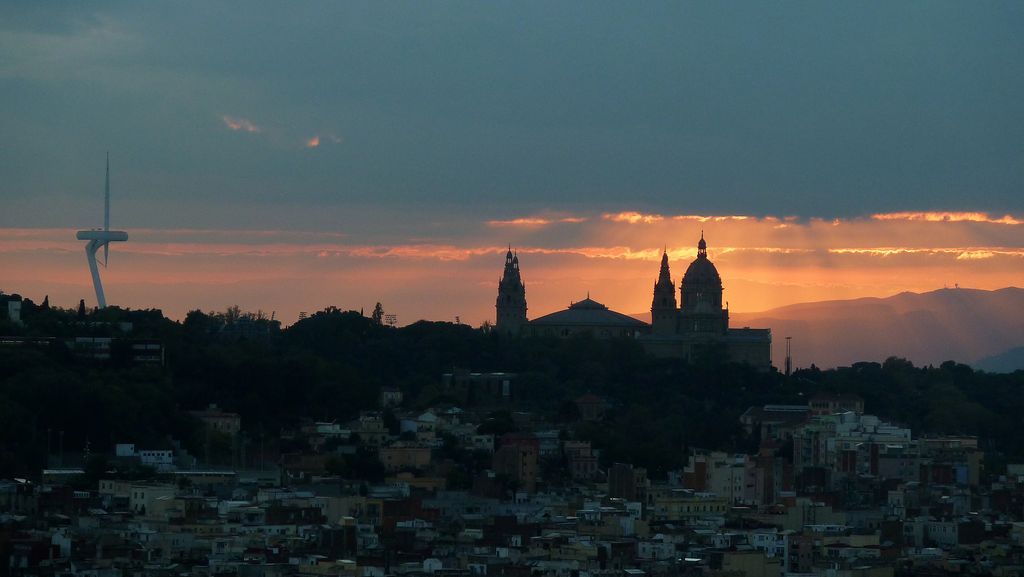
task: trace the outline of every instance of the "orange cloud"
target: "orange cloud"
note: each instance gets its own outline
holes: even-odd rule
[[[613,213],[607,213],[602,215],[602,219],[613,222],[623,222],[631,224],[639,224],[637,223],[648,224],[655,223],[664,220],[663,215],[651,214],[647,214],[630,211],[625,212]]]
[[[673,220],[684,220],[702,222],[700,223],[711,222],[740,221],[749,220],[753,218],[748,216],[738,215],[710,216],[692,215],[677,215],[672,217]],[[765,217],[764,220],[773,221],[777,221],[778,219],[771,217]]]
[[[974,250],[972,251],[965,251],[956,256],[957,260],[981,260],[994,258],[998,253],[994,251],[986,250]],[[1024,257],[1024,254],[1013,254],[1010,256],[1019,256]]]
[[[359,257],[382,258],[389,258],[430,259],[442,261],[464,261],[472,257],[490,253],[494,254],[503,253],[505,249],[498,247],[473,247],[465,248],[448,245],[437,245],[423,244],[421,245],[370,246],[350,247],[344,251],[349,255]]]
[[[798,248],[776,247],[719,247],[714,252],[719,255],[725,255],[730,253],[745,252],[750,252],[768,254],[781,254],[785,255],[792,254],[805,254],[817,252],[815,248]],[[683,250],[676,250],[681,253],[681,258],[692,255],[693,250],[692,247],[688,247]],[[674,255],[670,250],[669,255]]]
[[[536,247],[519,249],[518,253],[545,255],[575,255],[593,259],[630,260],[648,261],[660,258],[660,249],[635,249],[625,246],[581,246],[579,247],[553,248],[544,248]]]
[[[340,144],[343,139],[332,133],[327,133],[325,134],[316,134],[306,140],[304,144],[305,148],[317,148],[328,142],[335,144]]]
[[[585,217],[566,217],[558,218],[536,217],[523,217],[514,219],[502,220],[487,220],[486,225],[493,227],[534,227],[545,226],[556,223],[575,224],[585,223],[589,220]]]
[[[251,133],[260,133],[262,129],[249,120],[244,118],[237,118],[225,115],[221,117],[223,122],[227,128],[233,131],[241,131]]]
[[[956,255],[957,260],[975,260],[988,259],[1001,256],[1024,258],[1024,249],[1019,249],[1000,247],[941,248],[893,247],[880,247],[876,248],[832,248],[827,251],[833,254],[856,254],[886,257],[892,256],[921,254],[932,255]]]
[[[733,221],[760,221],[776,223],[780,222],[779,217],[767,216],[759,218],[745,215],[678,215],[666,216],[659,214],[650,214],[633,211],[625,211],[617,213],[607,213],[603,215],[604,220],[615,222],[623,222],[631,224],[651,224],[661,222],[667,218],[674,221],[690,221],[704,223],[717,223]],[[795,220],[795,217],[785,217],[787,221]]]
[[[995,218],[984,212],[898,212],[896,213],[883,213],[871,215],[874,220],[896,220],[938,222],[976,222],[996,224],[1015,225],[1024,224],[1024,220],[1020,220],[1010,215],[1005,215],[999,218]]]
[[[487,225],[497,227],[503,226],[524,227],[546,226],[552,223],[550,219],[535,217],[526,217],[507,220],[491,220],[487,221]]]

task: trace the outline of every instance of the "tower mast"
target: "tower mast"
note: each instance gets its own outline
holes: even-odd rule
[[[109,155],[109,150],[106,154],[105,186],[104,217],[104,231],[109,232],[110,200],[110,178]],[[106,267],[109,261],[109,241],[104,243],[104,267]]]
[[[109,254],[109,243],[127,241],[128,237],[127,233],[123,231],[113,231],[109,229],[109,153],[107,154],[106,169],[104,207],[104,224],[103,229],[95,229],[78,231],[75,237],[79,240],[88,241],[85,248],[86,255],[96,294],[98,308],[106,308],[106,301],[99,273],[97,254],[101,247],[104,251],[104,261],[102,265],[106,266]]]

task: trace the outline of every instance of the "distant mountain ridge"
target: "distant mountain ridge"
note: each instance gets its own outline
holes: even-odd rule
[[[993,370],[1006,371],[1024,367],[1022,355],[1010,353],[1013,348],[1024,347],[1024,289],[1015,286],[991,291],[965,288],[942,289],[925,293],[906,292],[883,298],[871,297],[795,304],[755,313],[731,313],[730,326],[771,327],[773,334],[773,358],[775,366],[783,366],[785,337],[792,337],[794,366],[807,368],[811,363],[823,368],[846,365],[859,361],[880,361],[890,356],[904,357],[918,365],[938,364],[949,359]]]
[[[1024,347],[1016,347],[999,354],[983,358],[973,364],[974,368],[990,372],[1012,372],[1016,370],[1024,370]]]

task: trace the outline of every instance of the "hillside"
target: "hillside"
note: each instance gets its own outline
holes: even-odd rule
[[[792,336],[794,366],[808,366],[813,363],[820,367],[848,365],[858,361],[880,361],[890,356],[904,357],[919,365],[936,364],[949,360],[972,364],[980,360],[998,356],[1016,347],[1024,346],[1024,289],[1010,287],[992,291],[960,288],[938,290],[926,293],[902,293],[886,298],[867,298],[803,303],[755,313],[732,313],[730,325],[734,327],[770,327],[773,332],[773,357],[777,366],[783,366],[785,336]],[[1024,367],[1000,363],[999,370],[1007,370]]]

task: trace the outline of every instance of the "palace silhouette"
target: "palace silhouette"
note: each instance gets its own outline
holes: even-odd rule
[[[638,339],[651,354],[661,357],[694,360],[705,355],[719,355],[731,361],[749,364],[766,371],[771,367],[771,329],[730,328],[728,304],[723,305],[723,284],[717,269],[707,254],[707,244],[702,234],[697,246],[696,258],[690,263],[681,280],[678,301],[671,274],[667,252],[663,252],[658,278],[654,285],[650,324],[613,310],[589,297],[581,301],[573,303],[566,309],[528,320],[525,287],[520,270],[519,256],[510,249],[506,255],[504,271],[499,283],[496,304],[496,330],[507,335],[565,337],[587,332],[597,338],[625,337]]]

